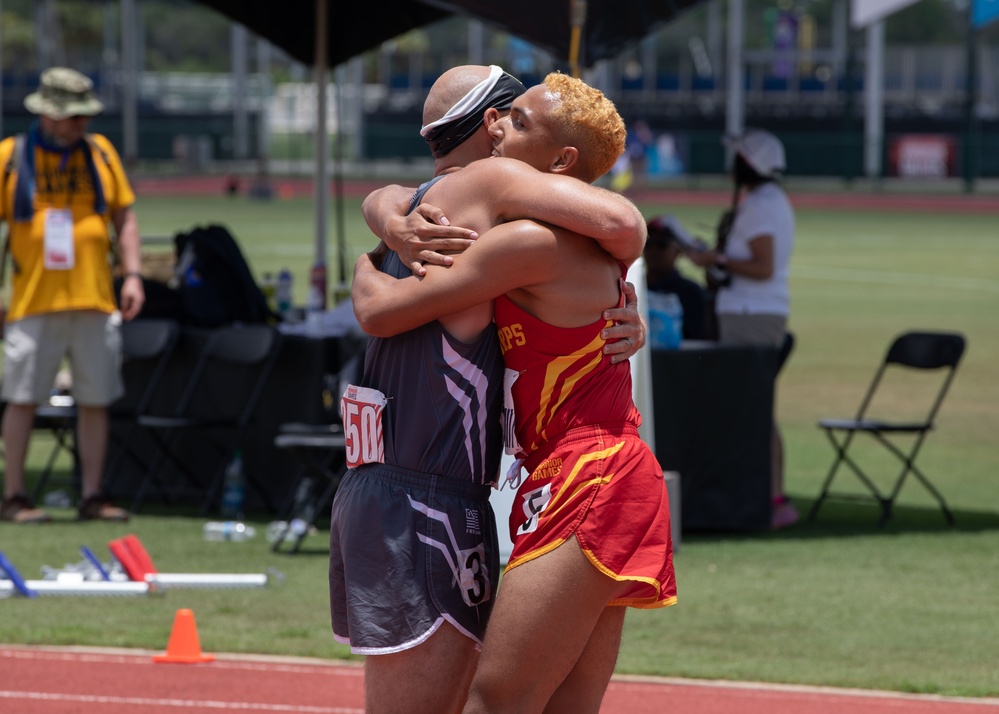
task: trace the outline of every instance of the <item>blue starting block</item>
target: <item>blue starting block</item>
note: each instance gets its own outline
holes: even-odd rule
[[[29,586],[12,563],[7,558],[1,550],[0,553],[0,569],[4,574],[12,583],[17,591],[22,595],[28,597],[38,597],[38,593]]]

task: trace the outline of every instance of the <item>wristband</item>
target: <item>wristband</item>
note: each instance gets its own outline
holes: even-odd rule
[[[135,277],[141,280],[143,275],[139,272],[133,271],[131,272],[127,272],[123,274],[123,280],[131,277]]]

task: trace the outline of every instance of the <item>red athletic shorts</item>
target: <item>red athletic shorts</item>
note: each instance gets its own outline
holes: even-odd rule
[[[654,456],[632,425],[604,425],[573,429],[529,456],[525,464],[529,473],[518,488],[509,521],[513,550],[507,566],[508,570],[554,549],[574,534],[587,558],[602,572],[623,583],[622,592],[608,604],[647,608],[665,607],[677,602],[668,496],[662,470]]]

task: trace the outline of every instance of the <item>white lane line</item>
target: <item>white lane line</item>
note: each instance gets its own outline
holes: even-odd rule
[[[900,703],[924,702],[929,703],[944,703],[994,707],[999,705],[999,698],[981,697],[966,697],[929,694],[920,694],[896,691],[874,690],[820,686],[722,680],[694,680],[671,677],[659,677],[639,675],[615,675],[611,681],[611,688],[619,690],[629,688],[638,690],[648,685],[711,689],[748,692],[755,697],[778,696],[785,694],[797,694],[807,696],[809,701],[828,701],[829,697],[878,699],[883,700],[896,700]]]
[[[313,664],[298,664],[264,661],[217,659],[206,666],[218,669],[222,669],[310,674],[332,674],[338,676],[350,676],[363,677],[363,668],[359,665],[353,665],[320,661]],[[0,658],[91,663],[107,663],[137,665],[154,665],[152,656],[103,654],[97,653],[67,653],[51,651],[11,650],[0,648]]]
[[[231,711],[286,712],[297,714],[363,714],[363,708],[324,707],[210,700],[197,700],[104,696],[77,694],[61,694],[41,692],[0,690],[0,699],[64,702],[73,702],[91,704],[171,707],[183,709],[215,709]]]

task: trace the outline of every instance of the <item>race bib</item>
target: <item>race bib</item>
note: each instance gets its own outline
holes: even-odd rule
[[[458,568],[457,579],[463,600],[469,607],[475,607],[491,598],[491,589],[487,569],[485,565],[485,549],[481,543],[474,548],[458,551]]]
[[[516,426],[514,404],[512,390],[514,384],[519,376],[519,372],[506,368],[504,376],[504,399],[502,429],[505,453],[509,455],[516,455],[522,452],[516,433]]]
[[[341,399],[340,405],[341,417],[345,434],[346,460],[348,468],[353,468],[366,463],[384,463],[384,449],[382,415],[387,399],[381,392],[375,389],[348,385]]]
[[[73,235],[73,219],[72,212],[67,209],[49,209],[45,211],[44,234],[44,268],[48,270],[71,270],[75,264],[75,259]]]
[[[552,498],[551,483],[549,482],[536,489],[522,494],[518,493],[517,498],[520,502],[522,517],[515,531],[517,537],[537,530],[540,516],[550,503]]]

